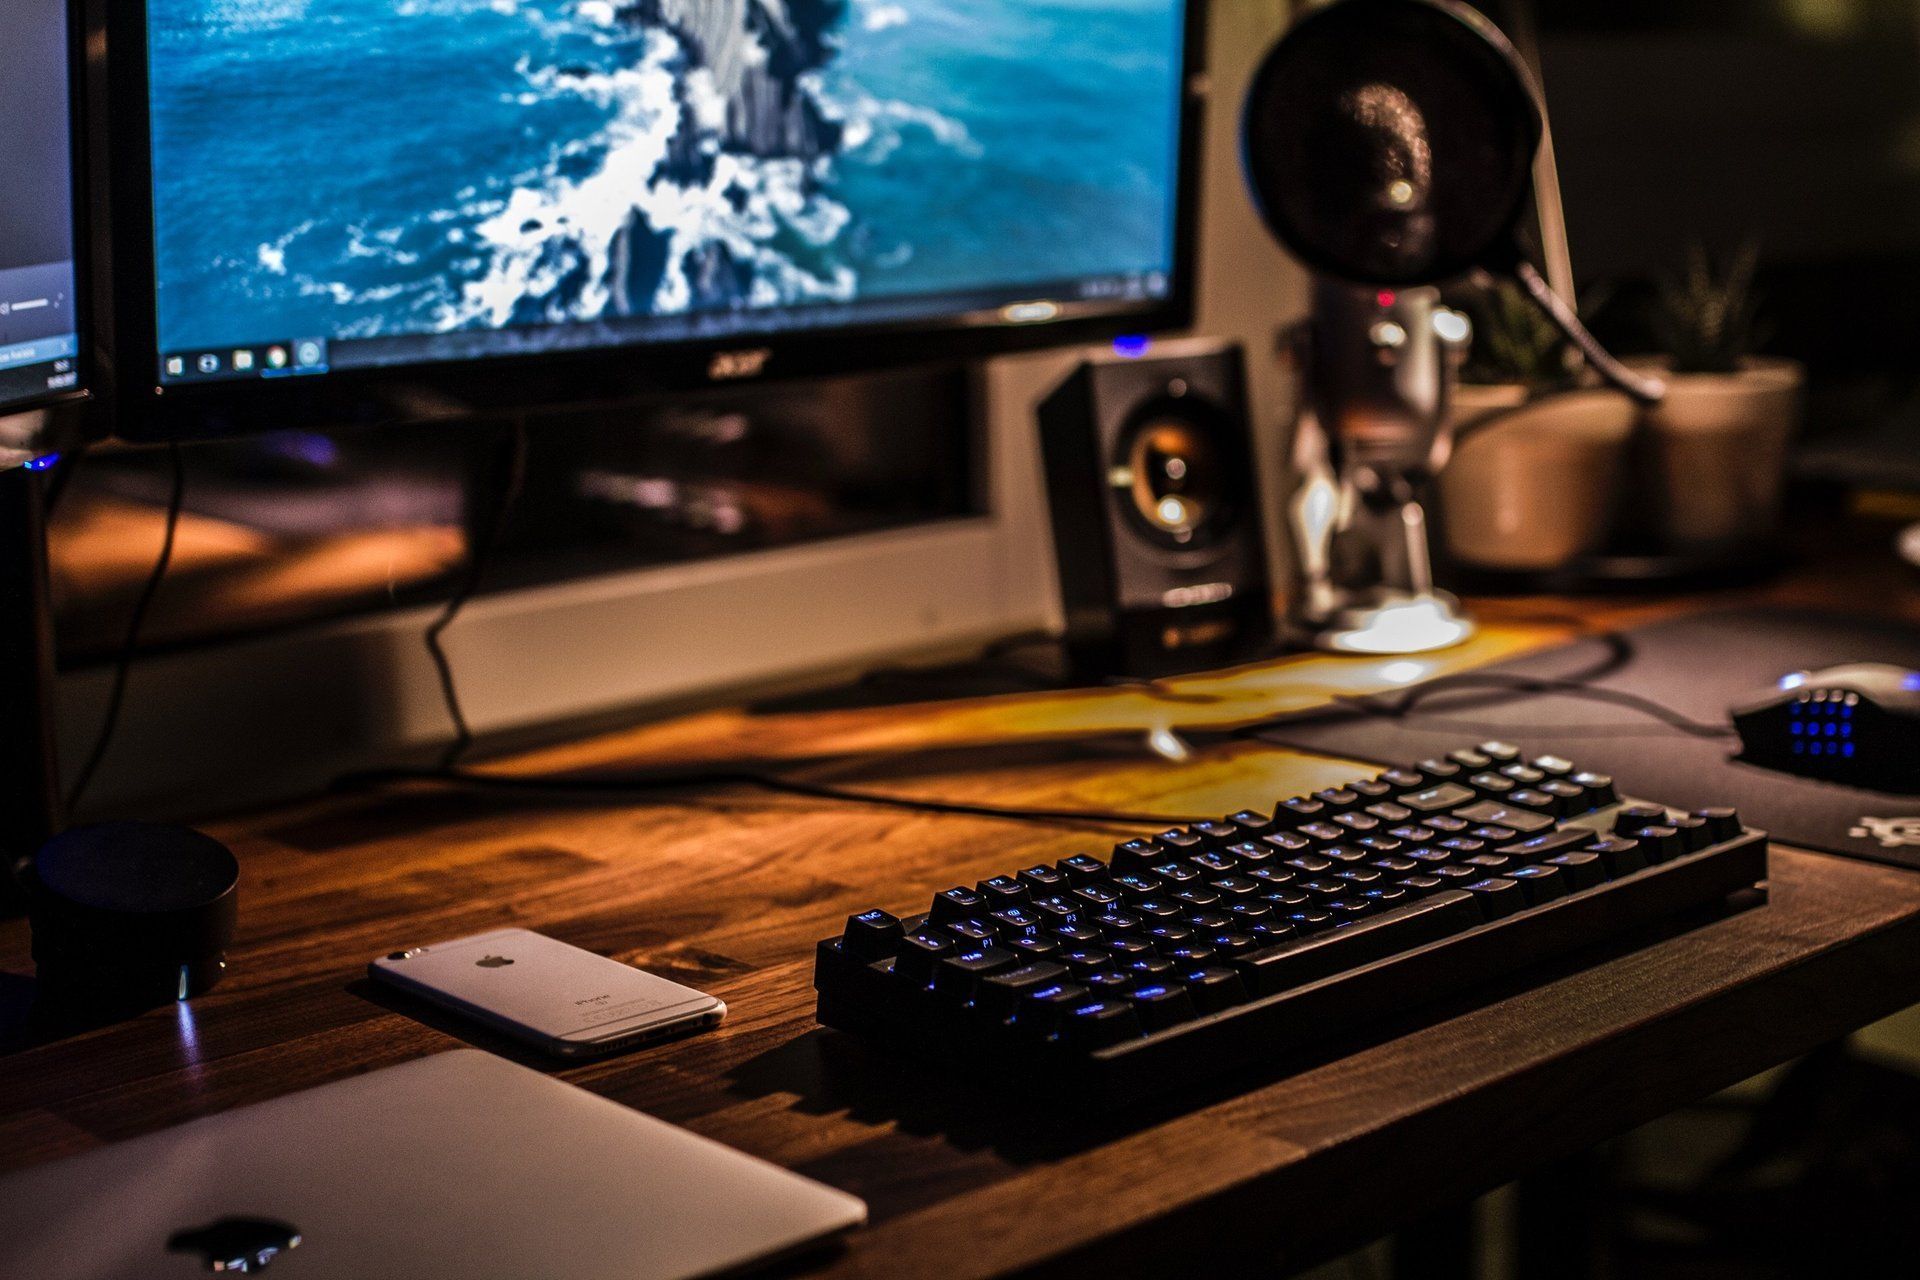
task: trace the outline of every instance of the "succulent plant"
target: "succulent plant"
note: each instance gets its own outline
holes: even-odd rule
[[[1501,280],[1481,290],[1465,304],[1475,320],[1471,351],[1460,375],[1465,382],[1480,384],[1522,384],[1535,394],[1565,384],[1571,378],[1566,340],[1516,282]]]
[[[1717,264],[1703,243],[1691,246],[1683,270],[1658,282],[1652,321],[1655,335],[1676,373],[1729,373],[1737,371],[1764,338],[1759,329],[1759,303],[1754,287],[1759,255],[1758,242],[1748,241],[1726,262]]]

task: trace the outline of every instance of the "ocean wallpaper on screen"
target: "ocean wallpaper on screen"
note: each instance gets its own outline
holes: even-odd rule
[[[182,351],[302,337],[365,338],[915,296],[1165,269],[1170,260],[1182,0],[151,0],[149,10],[156,251],[162,348]]]

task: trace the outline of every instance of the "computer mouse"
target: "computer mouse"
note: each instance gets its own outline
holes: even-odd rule
[[[1742,742],[1741,760],[1778,770],[1883,790],[1920,791],[1920,672],[1894,665],[1861,663],[1785,675],[1775,687],[1732,707],[1731,715]]]

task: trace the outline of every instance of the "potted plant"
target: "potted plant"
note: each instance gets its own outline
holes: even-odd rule
[[[1659,283],[1652,326],[1663,354],[1637,362],[1665,372],[1669,391],[1664,402],[1648,412],[1642,443],[1644,465],[1660,499],[1659,518],[1668,548],[1684,552],[1734,551],[1765,542],[1777,526],[1789,446],[1800,419],[1805,370],[1795,361],[1756,356],[1762,337],[1755,283],[1759,249],[1751,241],[1724,263],[1716,263],[1702,244],[1693,246],[1681,271]]]
[[[1537,573],[1560,568],[1599,547],[1609,531],[1612,501],[1636,414],[1630,401],[1614,392],[1580,387],[1565,340],[1517,285],[1505,281],[1466,302],[1475,322],[1472,348],[1453,398],[1454,453],[1440,480],[1446,544],[1455,561],[1482,570]]]

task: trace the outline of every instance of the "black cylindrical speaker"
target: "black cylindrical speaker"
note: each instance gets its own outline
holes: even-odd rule
[[[102,1015],[127,1014],[201,993],[218,982],[237,921],[237,862],[225,844],[185,827],[135,823],[109,823],[75,828],[51,839],[27,863],[22,874],[32,925],[32,948],[43,1000],[54,1006]]]

